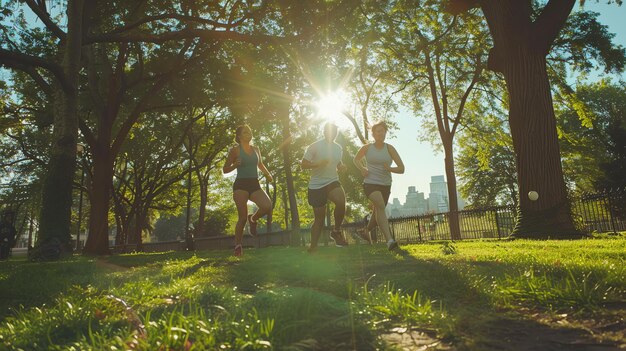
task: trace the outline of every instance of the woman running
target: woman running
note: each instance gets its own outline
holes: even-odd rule
[[[252,136],[251,128],[247,125],[241,125],[236,128],[236,134],[235,139],[236,145],[230,149],[225,163],[223,169],[224,174],[230,173],[237,168],[237,175],[233,187],[233,198],[235,202],[238,214],[238,220],[235,229],[235,243],[234,256],[242,256],[242,244],[243,230],[247,221],[249,227],[249,231],[252,236],[257,236],[257,220],[261,217],[271,212],[272,208],[272,203],[268,196],[262,189],[259,182],[258,171],[260,169],[269,183],[273,182],[273,178],[263,163],[260,151],[257,147],[251,144]],[[248,215],[248,209],[247,205],[248,199],[257,205],[257,210],[255,213]]]
[[[392,180],[391,173],[395,173],[400,174],[404,173],[405,167],[397,151],[392,145],[385,143],[388,127],[385,122],[378,122],[371,127],[371,133],[375,142],[363,146],[357,153],[354,158],[354,162],[356,166],[361,172],[364,178],[363,187],[365,194],[372,204],[373,212],[367,227],[360,231],[359,235],[371,243],[370,230],[374,229],[377,224],[387,241],[387,247],[391,250],[397,249],[398,245],[394,238],[392,237],[385,209],[389,198]],[[391,167],[393,161],[396,167]]]

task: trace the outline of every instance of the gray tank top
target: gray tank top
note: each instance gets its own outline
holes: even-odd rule
[[[368,174],[364,179],[364,183],[390,186],[392,183],[391,173],[385,169],[384,165],[390,166],[392,163],[392,159],[388,149],[388,144],[385,143],[383,149],[377,149],[373,143],[369,145],[369,146],[365,156],[368,170]]]
[[[253,147],[253,154],[248,154],[242,149],[244,148],[239,144],[239,156],[241,163],[237,168],[237,174],[236,179],[253,179],[258,178],[258,157],[256,152]]]

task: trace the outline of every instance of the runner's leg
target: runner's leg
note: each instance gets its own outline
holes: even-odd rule
[[[235,241],[236,245],[242,245],[243,229],[247,221],[247,216],[248,212],[247,203],[249,196],[249,192],[242,190],[235,190],[233,193],[233,197],[237,210],[238,215],[238,219],[235,228]]]

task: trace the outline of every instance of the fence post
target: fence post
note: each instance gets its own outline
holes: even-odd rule
[[[610,217],[610,220],[613,231],[613,232],[616,236],[617,234],[616,226],[613,213],[613,208],[611,199],[611,195],[613,194],[612,188],[611,191],[609,191],[605,193],[606,195],[608,207],[608,213]]]
[[[498,238],[501,239],[501,233],[499,219],[498,212],[498,208],[494,208],[494,212],[496,225],[497,229]]]
[[[417,222],[418,234],[419,240],[420,242],[424,241],[422,239],[421,231],[420,218],[421,217],[417,216]]]

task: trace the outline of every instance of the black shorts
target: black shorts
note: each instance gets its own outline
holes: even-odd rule
[[[390,192],[391,186],[381,185],[377,184],[373,184],[363,183],[363,188],[367,198],[369,199],[370,194],[371,194],[376,191],[380,191],[383,197],[384,203],[387,204],[390,196]]]
[[[242,190],[247,192],[251,194],[258,190],[261,190],[261,187],[258,178],[240,178],[235,180],[233,184],[233,191],[238,190]]]
[[[321,207],[326,205],[328,198],[329,193],[336,188],[341,188],[339,181],[335,181],[319,189],[308,189],[308,202],[312,207],[316,208]]]

